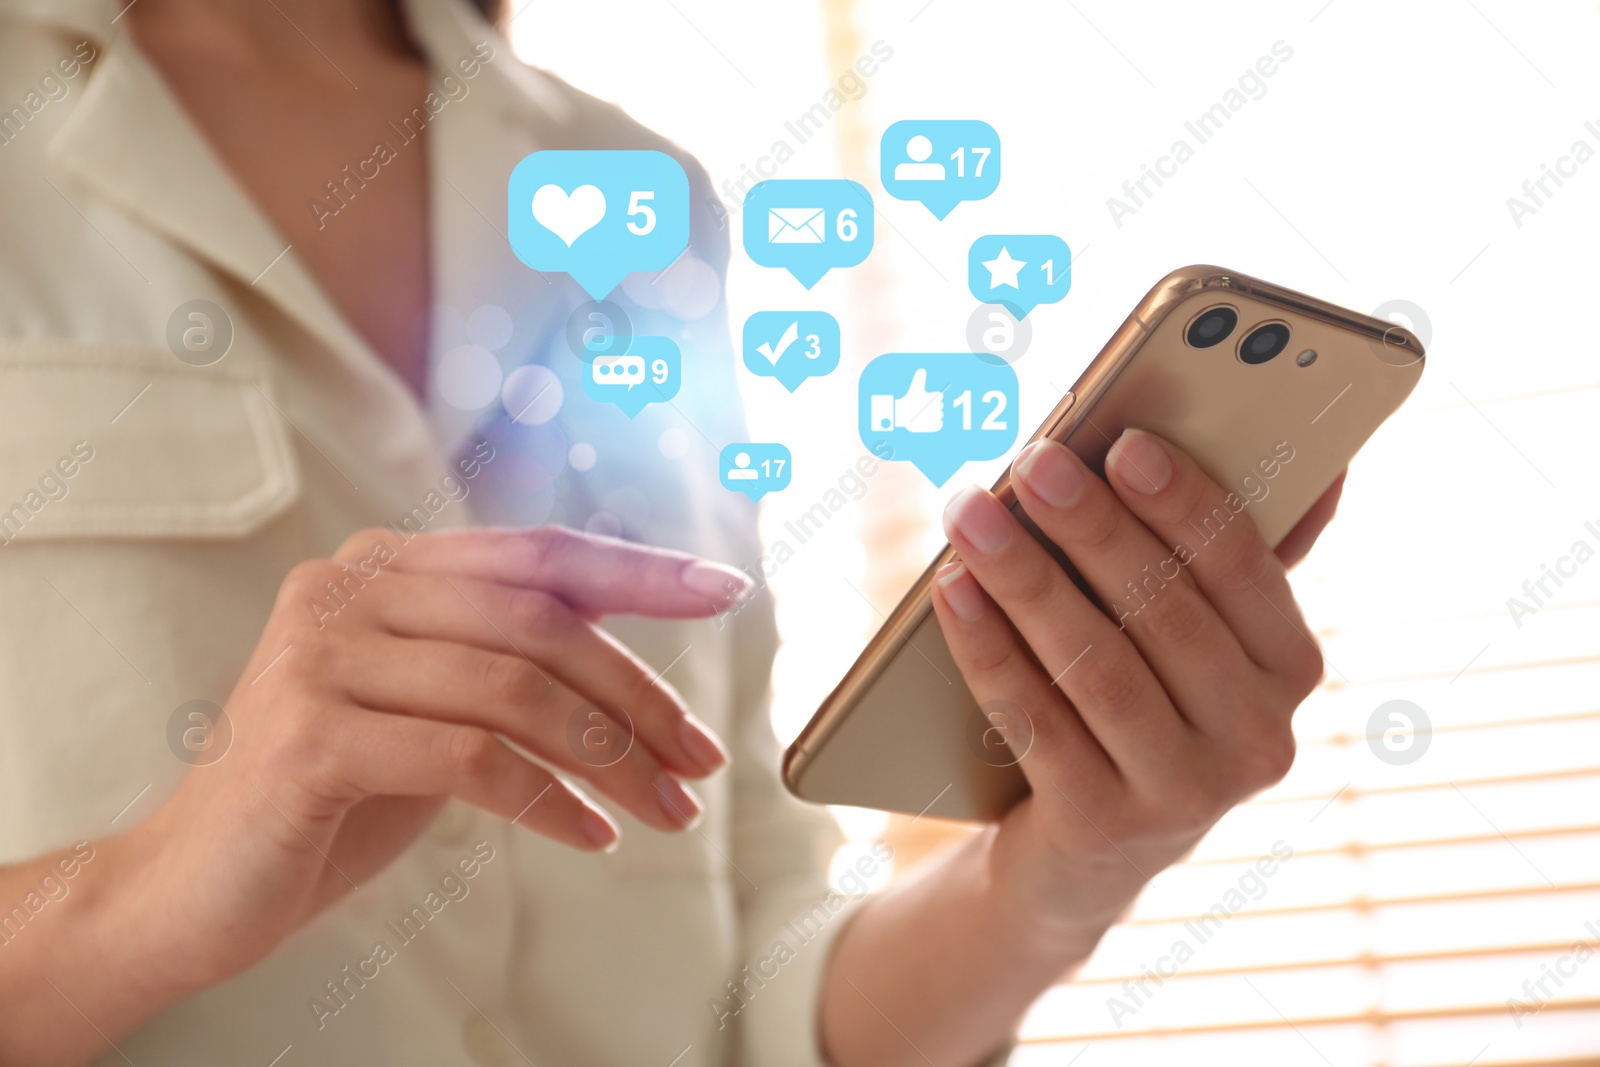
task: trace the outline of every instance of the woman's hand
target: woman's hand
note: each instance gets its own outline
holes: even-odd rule
[[[1187,456],[1150,434],[1128,432],[1114,445],[1107,462],[1109,485],[1058,443],[1030,444],[1014,463],[1012,482],[1027,516],[1063,551],[1115,618],[1100,610],[1000,501],[977,487],[956,496],[945,512],[946,531],[961,559],[940,570],[933,600],[946,640],[971,691],[1007,735],[1033,791],[999,823],[969,837],[929,871],[868,902],[842,933],[830,960],[819,1016],[822,1042],[838,1067],[964,1067],[989,1060],[1040,993],[1082,963],[1151,877],[1186,854],[1227,809],[1286,774],[1294,754],[1290,715],[1321,677],[1322,659],[1291,595],[1284,568],[1306,552],[1336,507],[1340,485],[1331,488],[1275,552],[1264,544],[1241,499],[1216,486]]]
[[[225,709],[234,730],[233,748],[221,762],[194,770],[173,797],[139,832],[157,840],[159,881],[183,885],[185,922],[235,932],[190,960],[194,980],[215,981],[263,956],[283,937],[406,850],[451,795],[575,849],[596,851],[613,847],[620,831],[599,806],[502,740],[509,739],[659,831],[679,831],[696,821],[702,808],[680,779],[705,777],[726,762],[726,752],[662,679],[589,620],[609,612],[672,618],[713,614],[742,586],[738,573],[681,555],[551,528],[531,530],[477,530],[421,537],[404,544],[388,529],[354,535],[333,558],[300,564],[285,580],[266,630]],[[573,715],[584,716],[583,730],[627,749],[625,757],[591,756],[569,742]],[[156,888],[171,903],[173,888]]]
[[[332,559],[304,562],[286,578],[258,645],[226,705],[234,739],[223,759],[193,769],[161,809],[125,836],[98,843],[92,881],[80,881],[72,928],[54,931],[52,955],[28,963],[13,944],[0,971],[0,989],[14,1008],[36,995],[35,1019],[64,1018],[63,1027],[24,1027],[0,1042],[0,1059],[74,1063],[103,1048],[38,977],[52,974],[111,1039],[163,1006],[244,969],[408,848],[452,795],[577,850],[600,851],[618,842],[618,827],[594,802],[506,743],[507,738],[658,831],[680,831],[698,819],[701,805],[680,780],[705,777],[727,762],[726,750],[658,675],[590,621],[609,612],[677,619],[711,615],[727,606],[748,584],[738,572],[688,556],[552,528],[426,534],[403,544],[390,529],[357,533]],[[102,962],[110,941],[137,955],[138,982]],[[592,754],[574,736],[613,746]]]
[[[1048,440],[1026,448],[1013,468],[1013,486],[1026,513],[1071,560],[1115,620],[1095,606],[992,494],[973,487],[953,500],[946,511],[946,530],[961,559],[940,571],[934,605],[953,654],[978,702],[1033,738],[1020,763],[1033,793],[1005,818],[993,840],[993,856],[1011,893],[1043,932],[1093,943],[1153,875],[1184,856],[1220,817],[1241,800],[1283,778],[1295,756],[1290,716],[1322,677],[1322,658],[1292,596],[1282,559],[1263,542],[1240,496],[1225,492],[1180,451],[1154,435],[1130,430],[1115,443],[1106,462],[1109,484],[1092,474],[1070,450]],[[1283,545],[1285,556],[1299,558],[1331,516],[1340,487],[1336,484]]]

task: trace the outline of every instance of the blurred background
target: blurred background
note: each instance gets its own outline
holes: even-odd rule
[[[1226,4],[900,0],[518,2],[512,37],[521,57],[621,106],[698,156],[723,194],[735,241],[727,292],[734,334],[757,309],[822,308],[840,319],[845,343],[839,371],[789,391],[738,370],[754,438],[786,442],[795,455],[793,486],[763,502],[763,533],[794,553],[770,572],[784,645],[776,668],[774,726],[786,744],[938,547],[941,504],[967,481],[991,482],[1005,461],[967,466],[942,490],[893,463],[803,544],[789,528],[865,453],[855,430],[858,369],[882,351],[962,351],[975,302],[965,289],[966,247],[982,233],[1057,233],[1074,251],[1071,294],[1030,314],[1031,345],[1018,360],[1024,434],[1044,416],[1142,294],[1173,267],[1213,262],[1411,325],[1428,343],[1430,367],[1414,396],[1354,463],[1339,518],[1294,580],[1328,655],[1328,681],[1297,714],[1300,761],[1284,783],[1225,819],[1189,862],[1160,876],[1078,979],[1037,1002],[1014,1064],[1270,1063],[1344,1066],[1600,1064],[1600,387],[1594,319],[1600,208],[1600,10],[1579,2],[1304,0]],[[739,247],[740,180],[779,153],[778,178],[849,177],[874,190],[879,225],[872,257],[805,290],[786,273],[754,266]],[[1005,166],[998,192],[937,222],[921,205],[885,198],[877,181],[878,136],[899,118],[983,118],[1001,133]],[[903,870],[963,828],[841,808],[836,813],[855,846],[887,835]],[[1195,152],[1153,195],[1134,202],[1122,187],[1183,139]],[[1244,101],[1203,145],[1184,127],[1233,91]],[[803,140],[790,125],[820,102],[830,117]],[[1281,60],[1272,77],[1240,82],[1276,46]],[[1256,861],[1292,852],[1263,877]]]

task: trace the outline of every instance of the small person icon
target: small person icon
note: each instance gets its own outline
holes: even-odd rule
[[[929,138],[919,134],[909,139],[906,146],[906,154],[911,162],[901,162],[895,167],[894,178],[898,181],[944,181],[946,176],[944,167],[941,163],[927,162],[932,153],[932,144]]]
[[[726,444],[719,454],[720,481],[724,488],[746,495],[753,501],[758,501],[767,494],[787,488],[791,482],[790,467],[792,457],[786,447],[776,443],[742,442]]]

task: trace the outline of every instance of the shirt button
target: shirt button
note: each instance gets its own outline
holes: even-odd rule
[[[459,845],[465,843],[472,833],[474,822],[474,812],[468,805],[456,800],[450,800],[444,807],[429,827],[427,835],[431,841],[441,845]]]
[[[507,1040],[485,1015],[475,1012],[467,1017],[463,1025],[463,1043],[471,1059],[484,1067],[501,1067],[509,1062],[510,1046]]]

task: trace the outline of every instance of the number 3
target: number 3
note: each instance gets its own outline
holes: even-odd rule
[[[643,222],[628,222],[626,228],[632,233],[639,236],[647,235],[654,230],[656,223],[656,215],[653,209],[642,201],[653,200],[655,196],[654,191],[632,191],[630,198],[627,214],[630,218],[637,215],[643,216]]]

